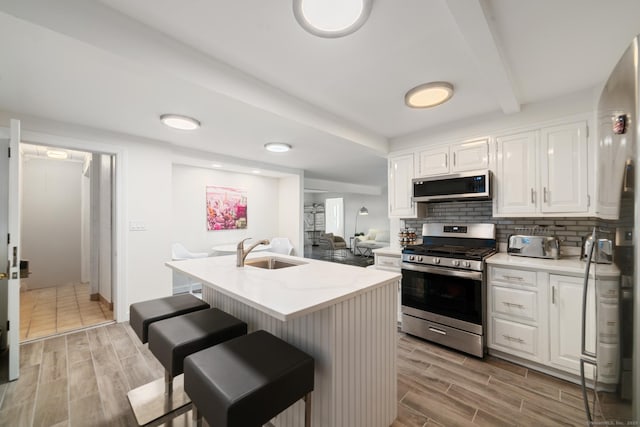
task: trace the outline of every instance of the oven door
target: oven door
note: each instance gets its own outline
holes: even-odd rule
[[[482,272],[458,270],[446,268],[402,263],[401,301],[403,313],[429,320],[474,333],[482,334],[484,301],[483,276]]]

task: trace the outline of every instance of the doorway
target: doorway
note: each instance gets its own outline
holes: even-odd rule
[[[115,156],[46,146],[20,143],[21,175],[20,185],[22,264],[20,299],[20,341],[23,342],[68,332],[113,321],[113,264],[114,164]]]

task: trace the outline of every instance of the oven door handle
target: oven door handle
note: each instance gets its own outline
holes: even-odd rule
[[[440,267],[429,266],[423,265],[417,265],[403,262],[401,266],[402,269],[410,270],[418,272],[423,272],[448,276],[452,276],[462,278],[474,280],[482,280],[482,272],[475,271],[471,271],[457,270]]]

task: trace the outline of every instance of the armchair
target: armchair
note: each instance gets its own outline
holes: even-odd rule
[[[344,258],[347,247],[347,243],[343,237],[333,235],[333,233],[322,233],[319,239],[322,244],[326,246],[326,249],[330,260],[336,260],[336,255],[339,253]]]

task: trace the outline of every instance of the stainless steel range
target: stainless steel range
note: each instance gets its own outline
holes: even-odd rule
[[[403,249],[401,297],[402,309],[402,331],[482,358],[485,350],[486,303],[485,259],[496,252],[495,224],[452,224],[432,223],[423,225],[422,236],[424,242],[420,245],[409,245]]]

